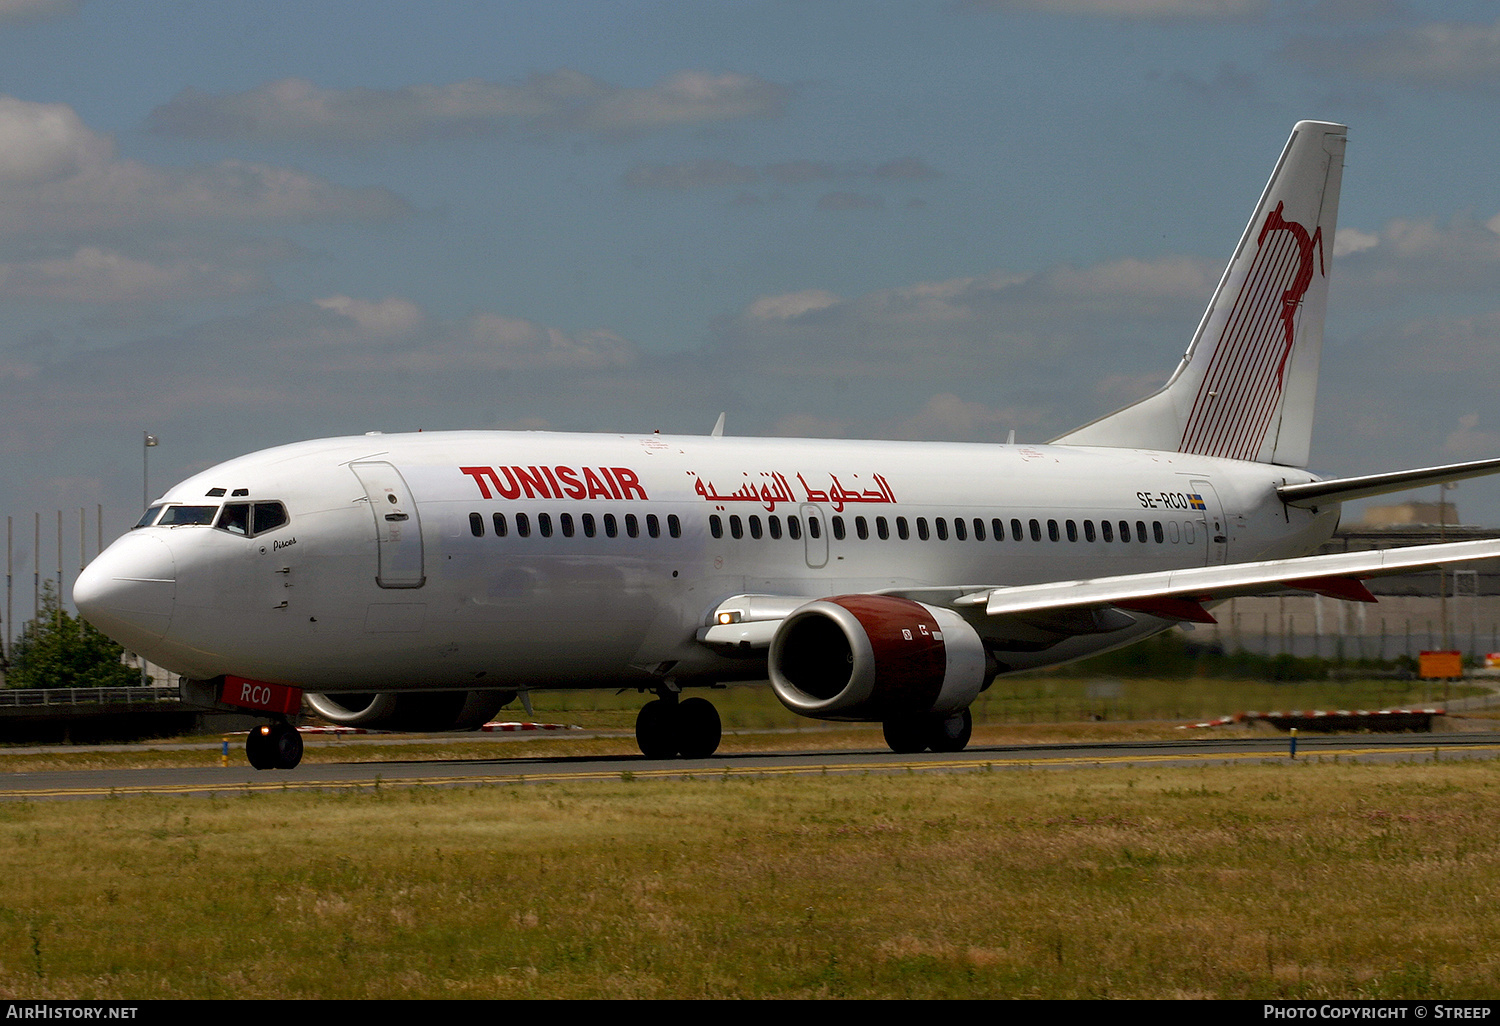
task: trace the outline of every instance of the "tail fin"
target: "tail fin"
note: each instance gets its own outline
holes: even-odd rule
[[[1345,143],[1346,126],[1305,120],[1297,124],[1179,367],[1160,392],[1053,440],[1057,443],[1157,449],[1294,466],[1308,463],[1328,285],[1328,266],[1335,228]]]

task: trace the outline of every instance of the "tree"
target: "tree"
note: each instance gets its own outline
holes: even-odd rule
[[[82,619],[71,616],[62,606],[50,580],[44,585],[40,609],[35,619],[27,623],[13,646],[11,664],[6,674],[6,685],[15,688],[113,687],[139,685],[139,672],[121,662],[122,648]]]

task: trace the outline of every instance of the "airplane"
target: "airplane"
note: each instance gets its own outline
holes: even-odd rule
[[[1500,540],[1309,556],[1334,533],[1342,501],[1500,471],[1500,459],[1325,481],[1307,469],[1346,127],[1303,120],[1291,135],[1177,370],[1157,393],[1040,445],[728,437],[721,420],[707,436],[480,431],[364,435],[300,442],[229,460],[173,486],[79,575],[73,598],[83,617],[127,648],[180,675],[184,698],[265,717],[246,745],[257,769],[295,768],[303,749],[292,720],[306,704],[334,723],[412,730],[475,728],[530,690],[602,688],[651,692],[635,723],[640,752],[651,758],[709,757],[722,740],[716,707],[686,692],[766,679],[787,708],[810,718],[878,722],[895,752],[961,751],[973,730],[969,705],[1000,675],[1051,666],[1129,644],[1182,623],[1212,622],[1211,606],[1231,597],[1290,589],[1373,602],[1364,579],[1457,561],[1500,556]]]

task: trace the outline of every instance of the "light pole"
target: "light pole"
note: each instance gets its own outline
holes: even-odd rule
[[[149,505],[149,484],[148,461],[149,448],[159,445],[159,439],[148,432],[143,432],[143,499],[142,510],[146,509]]]

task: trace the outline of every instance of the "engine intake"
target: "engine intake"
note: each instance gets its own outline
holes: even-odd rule
[[[975,629],[954,611],[892,596],[847,595],[814,601],[797,608],[781,624],[771,642],[768,661],[770,678],[777,697],[792,711],[814,718],[867,721],[881,721],[918,714],[948,715],[968,707],[993,675],[985,648]]]

